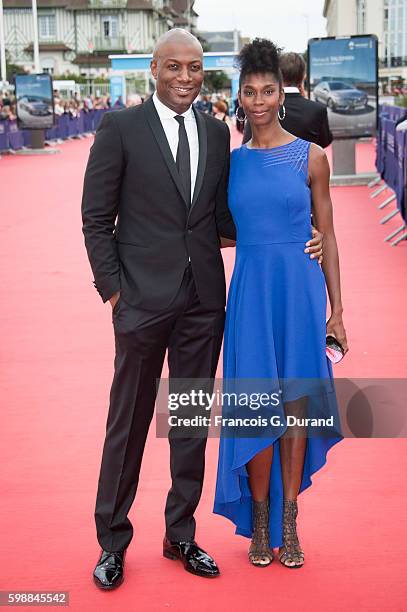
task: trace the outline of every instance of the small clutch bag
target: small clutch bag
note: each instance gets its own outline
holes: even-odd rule
[[[337,363],[343,359],[344,355],[344,349],[336,338],[329,334],[326,338],[326,354],[332,363]]]

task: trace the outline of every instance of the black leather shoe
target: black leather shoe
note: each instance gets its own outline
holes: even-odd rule
[[[191,573],[203,577],[214,577],[219,576],[220,572],[216,563],[208,554],[197,545],[195,541],[185,542],[174,542],[165,537],[163,544],[163,553],[164,557],[174,560],[181,560],[186,570]]]
[[[113,552],[102,550],[99,560],[93,573],[93,578],[95,583],[100,589],[107,590],[112,590],[120,586],[124,579],[124,561],[126,550],[123,551]]]

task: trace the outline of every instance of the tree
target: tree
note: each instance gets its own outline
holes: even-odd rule
[[[22,67],[10,62],[10,56],[8,50],[6,50],[6,79],[10,84],[13,80],[13,76],[16,74],[27,74],[27,73]]]
[[[230,80],[228,76],[222,71],[211,71],[205,73],[204,83],[204,87],[210,92],[218,92],[226,88],[230,87]]]

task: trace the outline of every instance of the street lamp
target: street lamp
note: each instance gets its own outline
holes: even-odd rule
[[[188,29],[191,33],[192,27],[191,23],[192,25],[191,11],[193,0],[188,0],[187,4],[188,10]]]
[[[5,42],[4,28],[3,7],[3,2],[4,1],[0,0],[0,81],[7,82],[6,67]]]
[[[92,90],[91,71],[91,59],[94,48],[94,44],[92,40],[88,40],[88,52],[89,50],[88,57],[88,78],[89,96],[93,94]]]

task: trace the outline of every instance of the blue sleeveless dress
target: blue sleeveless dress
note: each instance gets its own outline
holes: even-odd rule
[[[308,437],[300,492],[312,485],[311,476],[325,464],[328,450],[343,437],[340,431],[331,363],[325,355],[326,333],[326,288],[324,275],[317,261],[304,252],[306,242],[312,237],[311,222],[311,193],[308,183],[308,162],[310,143],[299,138],[287,144],[270,149],[251,149],[244,145],[232,152],[229,186],[229,205],[237,230],[236,257],[228,298],[224,342],[224,392],[229,380],[267,379],[297,381],[304,379],[328,381],[328,393],[309,392],[309,405],[316,414],[324,403],[323,413],[334,415],[335,427],[326,434]],[[230,519],[236,526],[236,534],[252,537],[252,501],[246,465],[258,452],[273,444],[274,450],[270,481],[270,546],[277,547],[282,545],[283,490],[279,446],[279,439],[287,428],[282,410],[283,425],[276,435],[233,436],[221,434],[214,512]],[[294,389],[285,396],[286,401],[304,396],[304,389]],[[234,412],[228,407],[228,417]]]

